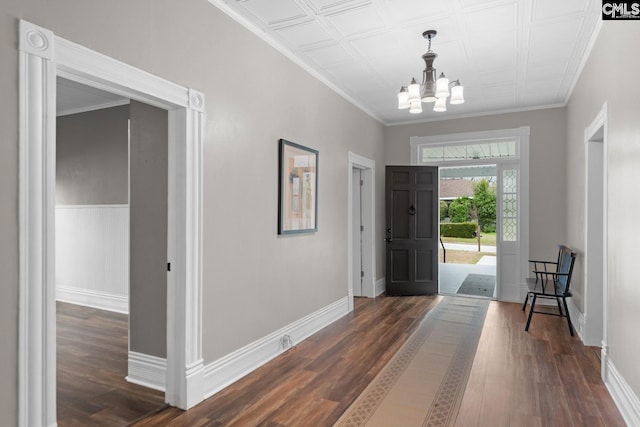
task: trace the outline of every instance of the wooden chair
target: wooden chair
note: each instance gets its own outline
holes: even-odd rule
[[[535,277],[527,278],[528,291],[523,307],[523,311],[529,298],[532,297],[531,305],[525,329],[525,331],[528,331],[534,313],[553,315],[567,318],[570,334],[574,336],[573,327],[571,321],[566,298],[571,297],[570,286],[573,268],[576,256],[576,252],[565,246],[560,245],[558,259],[557,263],[549,262],[545,264],[555,264],[557,268],[553,272],[546,268],[541,269],[535,268],[533,271]],[[538,298],[555,299],[558,307],[558,313],[543,311],[535,311],[535,305]]]
[[[543,279],[543,274],[550,272],[559,272],[559,266],[563,253],[563,251],[569,249],[563,245],[558,245],[558,253],[556,261],[551,261],[529,260],[529,263],[532,264],[532,273],[534,273],[536,281],[537,282]],[[525,311],[527,303],[531,295],[527,292],[523,305],[522,310]]]

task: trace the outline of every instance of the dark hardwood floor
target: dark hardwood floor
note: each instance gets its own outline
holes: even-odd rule
[[[406,340],[428,310],[438,302],[439,297],[381,297],[376,299],[356,299],[355,311],[315,334],[295,347],[187,412],[169,407],[138,419],[133,426],[331,426],[351,404]],[[535,315],[529,333],[523,330],[526,317],[519,304],[491,302],[481,339],[457,421],[457,426],[625,426],[623,421],[599,376],[600,363],[596,349],[583,346],[578,338],[570,338],[564,318]],[[63,393],[69,393],[65,400],[80,401],[80,412],[89,412],[106,390],[75,394],[68,388],[74,380],[63,378],[75,369],[69,365],[59,376]],[[128,425],[115,409],[121,398],[108,397],[109,408],[97,411],[90,419],[90,425]],[[126,342],[125,338],[120,374],[107,375],[104,381],[119,380],[126,372]],[[140,412],[152,411],[160,406],[147,396],[140,398]],[[104,334],[115,323],[111,320],[100,320]],[[135,397],[148,390],[140,388],[126,395]],[[124,406],[124,413],[136,409],[138,404]],[[59,425],[81,425],[70,412],[72,423]],[[83,314],[68,314],[89,321]],[[155,402],[162,402],[161,393]],[[108,356],[115,363],[116,356]]]
[[[142,416],[164,408],[164,393],[129,383],[125,379],[127,371],[128,331],[128,320],[126,315],[70,304],[57,302],[57,405],[59,426],[121,426],[130,424]]]
[[[136,426],[324,426],[334,423],[395,353],[435,301],[435,297],[403,297],[399,298],[355,299],[355,312],[340,319],[307,339],[292,349],[187,412],[172,408],[138,422]]]
[[[492,302],[489,310],[456,424],[461,427],[486,426],[589,426],[625,426],[624,422],[600,377],[599,348],[584,346],[578,337],[570,337],[565,318],[534,314],[529,332],[523,330],[526,315],[518,304]]]
[[[289,351],[187,412],[169,408],[134,424],[140,426],[331,426],[349,406],[404,342],[422,317],[438,299],[431,297],[382,297],[375,299],[357,299],[355,312],[329,326]],[[526,317],[519,304],[491,302],[478,350],[457,422],[460,427],[475,426],[625,426],[622,419],[599,376],[600,365],[594,348],[584,346],[577,337],[569,337],[565,319],[540,315],[534,316],[529,334],[523,330]]]

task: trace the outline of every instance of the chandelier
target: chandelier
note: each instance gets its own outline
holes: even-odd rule
[[[423,37],[428,39],[428,51],[422,57],[425,62],[425,68],[423,72],[423,80],[420,86],[413,77],[408,87],[402,86],[398,95],[398,109],[408,109],[411,114],[417,114],[422,112],[422,103],[426,103],[435,102],[433,111],[440,112],[446,111],[447,105],[447,98],[451,96],[449,103],[454,105],[464,103],[463,88],[458,79],[450,83],[448,79],[442,72],[436,81],[436,69],[432,66],[437,54],[431,50],[431,41],[437,35],[437,30],[428,30],[422,33]]]

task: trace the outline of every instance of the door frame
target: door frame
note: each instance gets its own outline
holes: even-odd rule
[[[353,275],[353,216],[354,212],[353,203],[353,168],[360,169],[362,173],[364,191],[361,191],[362,202],[361,206],[362,216],[362,224],[364,228],[362,246],[362,270],[364,274],[362,285],[364,297],[376,297],[376,287],[375,216],[375,161],[348,151],[347,214],[348,212],[347,226],[348,304],[348,311],[352,311],[354,306]]]
[[[518,207],[519,219],[518,229],[519,241],[519,250],[518,283],[506,290],[501,281],[501,254],[500,241],[501,231],[499,227],[500,215],[497,219],[497,264],[496,268],[497,282],[496,299],[502,301],[521,302],[527,291],[525,278],[528,274],[529,244],[529,145],[530,127],[525,126],[517,128],[426,136],[410,136],[410,157],[411,165],[433,165],[441,167],[489,164],[497,164],[500,171],[500,165],[508,163],[519,165],[519,203]],[[423,163],[419,162],[419,151],[421,147],[433,144],[470,144],[474,142],[484,142],[508,138],[513,138],[519,140],[516,156],[500,160],[500,158],[490,158],[479,160],[436,162]]]
[[[584,305],[583,309],[584,327],[582,338],[585,345],[596,346],[600,345],[603,353],[603,366],[606,359],[607,343],[608,270],[608,261],[607,257],[608,249],[608,183],[607,132],[608,124],[607,103],[605,102],[593,121],[584,131],[585,157],[585,208],[584,253]],[[593,243],[590,237],[594,230],[600,232],[602,254],[598,255],[596,251],[590,249]],[[590,187],[596,183],[602,184],[602,200],[595,200],[591,195]],[[589,213],[593,204],[602,205],[602,216],[600,220]],[[590,164],[595,159],[602,167],[601,176],[594,176]],[[600,264],[601,272],[591,270],[594,263]],[[593,277],[595,272],[599,277]]]
[[[19,332],[18,376],[19,426],[56,425],[56,339],[55,254],[56,82],[58,76],[168,110],[169,133],[168,198],[168,260],[173,266],[167,277],[167,358],[165,400],[171,405],[186,409],[204,400],[204,371],[202,351],[202,154],[205,108],[204,95],[196,90],[178,85],[59,37],[47,29],[20,19],[19,26]]]
[[[363,188],[362,169],[356,168],[352,168],[352,204],[353,208],[351,217],[352,219],[352,251],[353,255],[352,285],[354,297],[360,297],[365,295],[362,288],[363,280],[362,239],[363,235],[362,218],[362,190]]]

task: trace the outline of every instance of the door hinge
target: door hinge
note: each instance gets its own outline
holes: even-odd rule
[[[364,184],[364,180],[361,179],[360,181],[360,185],[363,186]]]
[[[170,273],[171,269],[171,263],[169,263],[171,262],[167,263],[167,271],[169,271]]]
[[[362,224],[360,227],[360,231],[364,231],[364,227]]]
[[[361,278],[365,277],[364,276],[364,271],[361,271]]]

